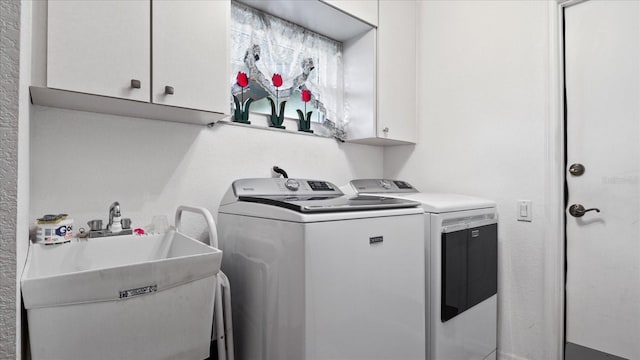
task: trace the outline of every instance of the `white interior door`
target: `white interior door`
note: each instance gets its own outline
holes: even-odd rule
[[[567,349],[567,359],[598,359],[611,358],[640,359],[640,201],[639,197],[640,129],[640,1],[612,0],[603,1],[591,0],[565,8],[565,64],[567,112],[567,179],[569,200],[567,210],[567,282],[566,341],[581,347],[599,351],[593,356],[570,357]],[[577,217],[570,214],[569,205],[582,204],[585,209],[598,208],[601,212],[589,211]],[[583,164],[585,170],[583,175],[574,175],[569,171],[572,164]]]

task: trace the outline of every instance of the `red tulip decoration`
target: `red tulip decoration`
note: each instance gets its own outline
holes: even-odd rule
[[[305,89],[306,90],[302,90],[301,95],[302,101],[305,102],[305,113],[306,111],[306,103],[310,101],[311,99],[311,93],[309,90]]]
[[[299,119],[298,126],[298,131],[313,133],[313,130],[310,129],[312,111],[306,112],[306,105],[311,99],[311,92],[307,89],[303,89],[301,93],[301,99],[305,104],[305,110],[304,114],[299,108],[297,111]],[[305,116],[306,113],[306,118]]]
[[[272,78],[272,82],[275,87],[278,88],[281,86],[282,86],[283,82],[282,76],[279,74],[275,73]]]
[[[283,83],[282,75],[275,73],[272,78],[272,83],[276,90],[276,103],[274,103],[272,99],[268,98],[270,102],[271,106],[271,110],[270,122],[269,126],[282,129],[286,128],[282,124],[284,120],[284,114],[286,101],[279,103],[279,88]],[[279,104],[280,110],[280,114],[276,113],[276,104]]]
[[[237,79],[237,84],[243,88],[249,85],[247,84],[249,83],[247,74],[243,72],[238,72]]]
[[[249,85],[249,80],[247,74],[243,72],[238,72],[236,80],[237,84],[241,87],[241,100],[238,100],[237,96],[233,94],[235,105],[234,118],[234,122],[238,122],[243,123],[250,124],[250,121],[248,121],[249,113],[249,108],[254,99],[250,98],[245,103],[244,98],[244,93],[245,89],[243,89]]]

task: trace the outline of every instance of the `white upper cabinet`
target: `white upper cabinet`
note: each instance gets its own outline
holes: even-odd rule
[[[52,0],[36,4],[34,28],[34,57],[38,58],[46,52],[46,75],[34,76],[31,94],[34,104],[128,116],[200,124],[210,124],[230,114],[229,72],[230,0],[200,1],[128,0],[86,0],[80,1]],[[46,41],[40,40],[40,29],[45,26],[39,24],[46,24]],[[41,74],[45,65],[35,62],[36,73]]]
[[[349,141],[377,145],[390,145],[417,143],[416,90],[416,0],[379,0],[379,20],[377,29],[372,29],[366,34],[344,43],[345,83],[345,111],[348,124],[347,137]]]
[[[229,40],[230,1],[176,1],[154,0],[152,4],[152,17],[153,81],[152,102],[156,103],[223,113],[229,112],[229,72],[230,62],[228,54]]]
[[[417,88],[416,75],[416,2],[412,0],[380,0],[380,11],[378,33],[378,60],[377,67],[378,71],[377,114],[377,137],[388,140],[413,143],[417,142],[417,105],[416,92]]]
[[[150,87],[150,5],[149,1],[49,1],[48,6],[47,53],[47,87],[141,101],[149,101]]]
[[[364,21],[374,26],[378,26],[378,0],[321,0],[324,2],[340,10]]]

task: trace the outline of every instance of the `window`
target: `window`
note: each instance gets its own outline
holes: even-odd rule
[[[239,71],[245,72],[249,77],[249,84],[244,93],[243,98],[254,98],[250,111],[271,114],[271,107],[266,97],[281,101],[286,101],[285,117],[297,118],[296,109],[305,109],[304,104],[301,100],[301,89],[309,89],[312,94],[312,100],[307,105],[307,111],[313,110],[313,121],[324,123],[327,119],[335,124],[341,124],[343,117],[343,70],[342,43],[313,32],[300,26],[236,2],[232,2],[231,11],[231,90],[234,95],[240,95],[241,89],[236,83],[236,77]],[[284,82],[277,90],[270,81],[274,73],[280,74]]]

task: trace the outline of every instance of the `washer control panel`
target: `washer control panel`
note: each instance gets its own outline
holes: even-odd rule
[[[334,186],[330,183],[323,181],[307,181],[307,183],[313,191],[335,191],[335,186]]]
[[[419,192],[410,183],[398,180],[382,179],[358,179],[350,181],[350,184],[357,194],[365,193],[414,193]]]
[[[233,189],[236,196],[283,196],[295,194],[297,196],[326,196],[324,195],[338,196],[343,194],[338,187],[328,181],[305,179],[279,178],[255,178],[251,179],[240,179],[233,182]]]

